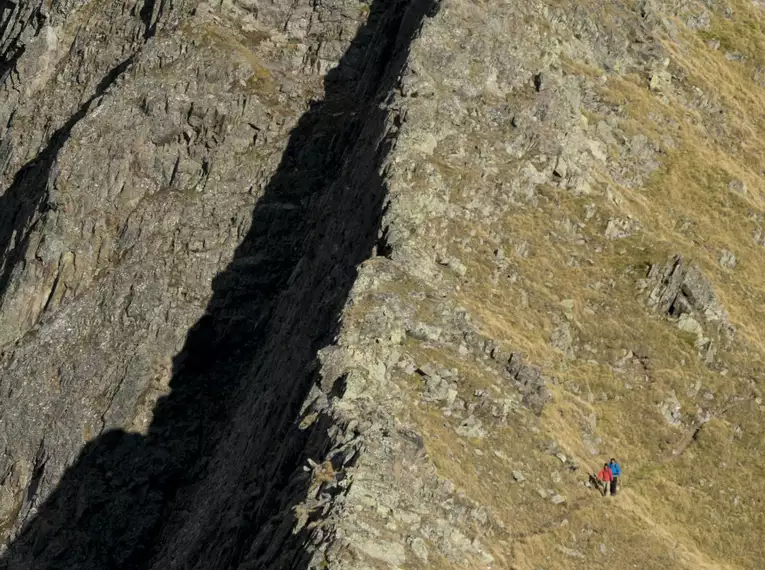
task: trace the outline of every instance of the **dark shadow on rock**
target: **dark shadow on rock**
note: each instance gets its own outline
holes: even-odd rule
[[[16,66],[18,59],[22,56],[26,49],[23,45],[19,45],[12,41],[3,58],[0,58],[0,83],[4,82],[12,73],[16,71]],[[4,34],[7,26],[10,22],[10,18],[6,16],[6,19],[0,20],[0,38]],[[2,18],[5,14],[2,7],[0,7],[0,18]]]
[[[139,12],[139,16],[144,25],[144,39],[147,40],[155,36],[157,31],[158,22],[163,12],[164,12],[165,4],[164,0],[159,0],[159,5],[155,16],[155,8],[157,5],[157,0],[143,0],[143,4]]]
[[[315,539],[305,527],[295,533],[295,507],[311,490],[311,475],[303,469],[309,458],[329,458],[337,470],[351,459],[331,450],[337,426],[321,409],[311,427],[300,430],[301,408],[317,377],[317,351],[332,342],[359,264],[371,255],[377,239],[385,190],[379,171],[393,141],[386,102],[405,64],[409,47],[427,13],[433,12],[435,0],[374,0],[367,20],[341,61],[325,78],[325,98],[311,106],[292,133],[282,161],[254,210],[252,226],[229,265],[213,280],[213,295],[204,317],[190,330],[184,348],[175,358],[170,394],[159,401],[147,436],[112,431],[88,443],[47,500],[37,509],[0,561],[0,569],[222,568],[308,568],[310,554],[305,542]]]
[[[0,267],[0,305],[5,296],[13,271],[22,263],[27,251],[30,236],[40,218],[50,206],[48,199],[48,184],[52,181],[56,162],[59,153],[70,136],[72,130],[86,115],[91,104],[103,94],[132,63],[134,56],[131,55],[108,72],[99,83],[94,92],[63,125],[54,132],[46,145],[35,158],[27,163],[18,171],[9,187],[0,197],[0,252],[2,263]],[[4,165],[12,151],[7,140],[0,141],[0,165]],[[10,67],[4,72],[4,67],[16,65],[14,60],[0,64],[0,75],[6,72],[10,73]],[[20,46],[14,54],[15,59],[24,51]]]

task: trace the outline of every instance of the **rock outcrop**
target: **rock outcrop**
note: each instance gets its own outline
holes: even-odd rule
[[[334,474],[352,462],[356,430],[322,407],[310,424],[299,415],[316,376],[316,351],[331,342],[358,264],[373,252],[385,191],[380,172],[400,113],[389,104],[411,43],[433,3],[425,1],[365,4],[337,2],[315,7],[308,3],[267,9],[237,4],[218,12],[206,5],[109,5],[120,18],[89,5],[67,7],[73,14],[11,11],[21,28],[11,45],[23,46],[6,82],[5,172],[15,172],[2,196],[3,306],[3,519],[10,546],[3,556],[5,567],[301,567],[328,536],[311,539],[295,505],[300,499],[316,502],[304,510],[313,521],[343,488]],[[107,23],[114,32],[104,29],[102,50],[91,32]],[[322,468],[302,470],[315,457]]]
[[[678,256],[673,256],[663,267],[658,264],[650,265],[646,279],[640,282],[640,288],[650,288],[647,301],[648,305],[660,313],[676,320],[679,329],[696,337],[694,344],[707,363],[712,363],[719,345],[727,349],[736,332],[729,321],[728,315],[719,302],[711,285],[696,266],[687,264]]]

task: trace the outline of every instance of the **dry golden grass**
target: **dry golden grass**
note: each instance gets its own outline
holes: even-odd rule
[[[455,482],[472,500],[490,507],[513,530],[493,543],[510,568],[582,568],[596,561],[616,568],[757,569],[765,558],[765,511],[763,507],[762,406],[756,403],[758,376],[764,368],[765,255],[752,237],[757,225],[751,216],[765,213],[761,168],[765,161],[765,90],[751,82],[752,70],[765,53],[765,13],[750,2],[736,1],[734,18],[715,17],[708,33],[684,31],[680,42],[665,42],[673,64],[684,76],[665,97],[649,90],[647,78],[638,74],[610,75],[601,87],[601,100],[621,105],[626,113],[618,125],[629,135],[642,134],[665,149],[659,168],[641,189],[622,188],[604,168],[593,174],[594,195],[576,196],[555,188],[542,189],[539,206],[520,206],[501,220],[480,227],[451,219],[445,237],[473,234],[472,242],[492,243],[491,232],[506,236],[507,267],[498,272],[489,244],[467,256],[453,248],[470,269],[453,298],[469,310],[481,331],[507,348],[520,351],[558,380],[552,388],[554,399],[538,420],[511,416],[507,425],[493,427],[486,440],[467,441],[453,436],[454,422],[432,405],[412,407],[412,421],[422,429],[428,453],[440,473]],[[662,263],[673,253],[695,261],[712,283],[737,332],[733,348],[720,356],[727,373],[712,370],[699,359],[691,340],[664,318],[649,312],[635,285],[648,262]],[[603,498],[581,485],[585,471],[593,471],[610,455],[618,456],[625,471],[623,492],[615,498]],[[462,397],[497,380],[465,360],[412,343],[406,349],[418,361],[442,361],[472,380],[460,389]],[[451,199],[467,206],[484,173],[436,156],[432,161],[446,179],[459,171],[459,189]],[[553,329],[566,320],[562,300],[574,300],[569,322],[576,339],[577,359],[569,360],[549,344]],[[637,218],[643,229],[628,239],[609,241],[602,236],[609,217]],[[540,449],[540,441],[553,439],[582,466],[575,476],[564,472],[558,460]],[[695,439],[690,437],[698,408],[715,413],[733,395],[748,399],[702,426]],[[682,405],[684,428],[669,426],[659,407],[673,393]],[[643,370],[632,360],[620,373],[615,364],[627,351],[639,349],[648,356],[649,370]],[[687,104],[693,86],[725,112],[721,115]],[[568,501],[558,507],[536,495],[536,488],[558,488]],[[600,73],[590,65],[567,60],[568,71],[596,78]],[[722,248],[734,251],[739,265],[732,271],[717,264]],[[599,454],[593,457],[583,435],[589,430],[600,437]],[[584,224],[575,228],[588,242],[580,246],[564,230],[569,222]],[[557,469],[563,474],[560,485],[534,477]],[[745,182],[749,192],[742,196],[727,188],[733,179]],[[514,467],[532,475],[521,486],[511,479]],[[399,380],[416,399],[422,387],[403,377]],[[524,259],[513,254],[514,245],[526,243],[532,253]],[[514,165],[499,166],[497,178],[517,176]],[[726,60],[726,50],[745,54],[744,63]],[[584,207],[594,203],[597,215],[585,221]],[[719,38],[722,48],[715,52],[705,42]],[[619,149],[609,149],[609,157],[619,157]],[[598,114],[586,111],[591,124]],[[677,458],[671,452],[687,445]],[[608,199],[606,187],[619,199]],[[675,145],[663,144],[668,135]]]
[[[567,59],[563,69],[598,81],[600,101],[620,106],[618,126],[627,136],[642,135],[662,150],[659,167],[638,189],[620,185],[609,167],[635,161],[617,147],[605,149],[610,163],[590,173],[591,194],[577,196],[552,186],[540,187],[536,202],[495,209],[503,215],[472,218],[457,216],[428,221],[422,236],[437,236],[438,246],[468,266],[464,279],[443,267],[440,292],[413,303],[418,321],[439,324],[445,302],[467,309],[478,332],[519,353],[554,379],[550,387],[553,399],[538,419],[527,412],[511,413],[504,424],[481,415],[488,433],[483,440],[455,436],[459,417],[444,415],[439,405],[419,401],[425,386],[417,375],[394,377],[412,402],[401,420],[413,424],[423,437],[429,460],[470,499],[489,508],[507,529],[484,541],[500,567],[520,570],[544,568],[579,569],[599,563],[614,568],[713,570],[760,569],[765,558],[765,522],[762,442],[765,438],[760,380],[765,368],[765,284],[765,251],[752,237],[765,212],[762,167],[765,162],[765,90],[752,82],[752,73],[765,51],[765,12],[745,0],[735,0],[733,19],[714,16],[711,31],[693,32],[682,28],[678,41],[665,41],[675,79],[670,93],[654,93],[641,73],[604,74],[589,63]],[[649,263],[662,263],[676,253],[697,264],[713,286],[737,331],[731,349],[720,354],[717,368],[708,367],[698,356],[692,340],[666,318],[650,311],[636,285]],[[440,182],[448,180],[451,205],[470,212],[476,191],[498,180],[513,180],[534,151],[527,156],[488,166],[472,157],[436,152],[428,162]],[[459,397],[471,402],[479,389],[499,400],[515,393],[493,372],[472,357],[408,338],[402,350],[418,364],[428,362],[460,371]],[[624,471],[622,492],[615,498],[605,498],[581,484],[609,457],[618,456]],[[610,241],[603,236],[608,220],[616,217],[638,219],[641,229],[629,238]],[[575,359],[570,359],[550,344],[554,329],[567,322],[574,337]],[[381,290],[407,300],[411,291],[425,288],[416,278],[387,282]],[[683,426],[670,426],[660,407],[672,395],[680,402]],[[468,148],[491,148],[505,133],[471,133]],[[546,442],[553,440],[580,468],[572,473],[550,453]],[[733,250],[739,263],[733,271],[718,264],[721,249]],[[537,489],[553,489],[567,498],[562,506],[540,497]],[[602,108],[582,110],[591,125],[604,118]],[[700,412],[715,414],[692,438]],[[732,192],[727,185],[734,180],[746,182],[747,194]],[[725,50],[746,54],[743,63],[726,59]],[[614,26],[622,3],[607,3]],[[631,351],[645,357],[646,366],[624,356]],[[429,179],[414,177],[415,188],[427,190]],[[506,263],[498,264],[493,251],[501,244]],[[722,48],[713,51],[705,40],[719,38]],[[523,471],[527,481],[518,484],[511,471]],[[515,255],[516,246],[526,244],[529,256]],[[739,406],[725,408],[732,397],[744,398]],[[439,559],[435,567],[454,568],[454,563]],[[702,103],[692,105],[697,87]],[[562,301],[574,303],[570,313]]]

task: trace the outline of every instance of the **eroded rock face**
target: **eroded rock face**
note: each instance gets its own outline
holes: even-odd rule
[[[654,264],[650,266],[646,279],[640,283],[641,288],[651,287],[647,298],[648,305],[658,312],[676,320],[679,329],[696,337],[695,345],[707,363],[712,363],[718,347],[727,347],[735,334],[735,330],[729,322],[728,316],[718,299],[711,284],[696,266],[685,262],[679,255],[667,260],[665,265]]]
[[[49,15],[40,4],[13,7],[3,97],[4,190],[0,199],[2,365],[3,529],[11,540],[2,560],[5,566],[55,568],[169,567],[301,567],[326,540],[292,508],[299,501],[314,500],[303,512],[313,521],[344,491],[338,471],[353,460],[356,429],[334,415],[326,397],[318,404],[304,401],[316,377],[315,352],[331,341],[357,265],[373,252],[384,192],[380,169],[399,115],[386,102],[397,81],[410,45],[432,4],[420,1],[365,4],[341,1],[315,5],[232,4],[219,9],[203,4],[59,5]],[[304,472],[302,468],[314,456],[325,470]],[[301,423],[301,410],[314,419]]]

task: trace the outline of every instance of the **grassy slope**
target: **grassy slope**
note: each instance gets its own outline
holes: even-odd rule
[[[637,188],[626,187],[614,179],[611,167],[596,168],[591,175],[592,194],[581,196],[550,186],[541,186],[538,204],[504,208],[502,216],[486,224],[454,216],[442,223],[445,247],[466,262],[469,277],[451,290],[450,299],[469,310],[482,333],[522,353],[556,379],[554,399],[539,419],[516,413],[482,441],[454,437],[451,424],[434,405],[412,406],[409,419],[419,425],[436,468],[475,501],[488,506],[505,528],[483,541],[491,546],[498,568],[583,568],[595,562],[617,568],[761,568],[765,553],[765,492],[762,413],[759,397],[765,350],[763,323],[765,255],[753,238],[765,197],[761,170],[765,148],[765,90],[751,80],[765,53],[765,12],[750,2],[738,0],[731,18],[716,13],[708,30],[692,31],[676,20],[676,37],[658,37],[671,59],[674,88],[665,94],[650,91],[646,75],[634,71],[606,74],[584,62],[570,60],[563,73],[589,80],[597,105],[586,105],[583,113],[591,127],[604,117],[603,108],[619,106],[618,126],[624,133],[642,134],[665,151],[656,155],[660,166]],[[648,261],[661,262],[676,252],[694,260],[713,284],[738,333],[731,351],[721,356],[719,370],[708,368],[698,357],[691,340],[666,319],[650,312],[635,285]],[[471,188],[486,184],[486,166],[437,152],[429,161],[442,180],[451,180],[451,204],[470,209]],[[417,361],[435,361],[457,368],[470,380],[459,388],[467,400],[476,389],[505,390],[485,368],[411,340],[405,349]],[[602,498],[581,484],[583,469],[593,470],[607,456],[618,455],[625,473],[623,493],[616,499]],[[576,339],[577,358],[567,359],[549,343],[554,327],[565,319],[562,300],[574,300],[569,320]],[[630,238],[612,241],[602,237],[607,220],[616,216],[637,218],[643,229]],[[705,425],[695,440],[688,439],[698,407],[716,414],[730,396],[745,396],[746,400]],[[669,426],[658,406],[673,392],[682,404],[683,427]],[[583,467],[569,474],[541,443],[553,439]],[[696,86],[722,111],[721,119],[688,103]],[[475,149],[492,147],[503,134],[490,129],[468,135]],[[494,280],[496,235],[509,255],[510,267]],[[518,176],[518,163],[494,164],[493,180],[508,180]],[[539,499],[537,488],[556,489],[568,498],[562,507]],[[721,248],[735,252],[739,265],[732,271],[717,264]],[[649,370],[641,368],[634,359],[615,365],[626,353],[639,350],[648,356]],[[402,376],[398,379],[416,401],[422,388],[417,378]],[[635,161],[617,148],[608,148],[611,164]],[[749,191],[743,196],[728,190],[730,180],[744,180]],[[521,485],[511,479],[513,468],[532,475]],[[529,257],[514,256],[515,245],[528,243]],[[604,16],[633,6],[610,3]],[[595,456],[584,434],[600,438]],[[725,52],[744,53],[744,61],[729,61]],[[722,46],[715,51],[705,42],[718,38]],[[554,484],[548,476],[556,470],[562,477]],[[594,206],[596,214],[588,220],[585,208]],[[586,242],[577,244],[571,234],[580,234]],[[679,458],[671,452],[688,444]],[[669,133],[674,144],[662,142]]]

